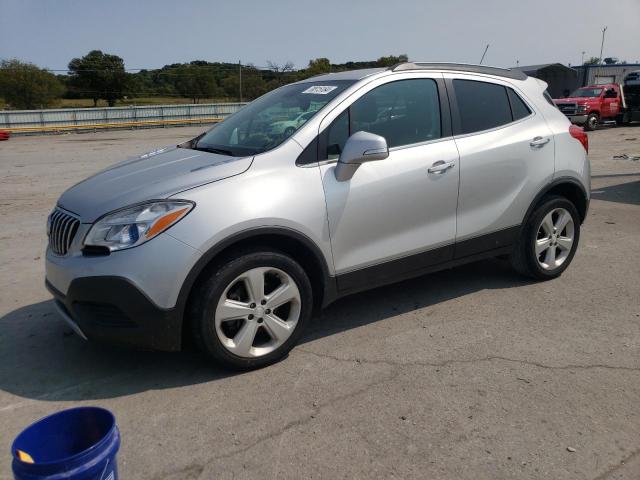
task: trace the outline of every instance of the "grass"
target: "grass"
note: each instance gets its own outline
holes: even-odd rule
[[[151,97],[147,98],[135,98],[118,100],[116,106],[168,105],[173,104],[189,104],[193,103],[192,99],[177,97]],[[89,108],[94,106],[92,99],[59,99],[48,108]],[[237,99],[221,98],[210,98],[208,99],[200,99],[198,103],[225,103],[237,101]],[[108,107],[107,102],[99,99],[97,107]],[[0,97],[0,110],[4,109],[6,105],[4,99]]]

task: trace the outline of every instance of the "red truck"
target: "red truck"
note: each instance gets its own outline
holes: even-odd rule
[[[581,87],[574,91],[568,98],[554,99],[555,104],[574,124],[583,125],[586,131],[594,130],[600,123],[613,122],[624,124],[640,119],[640,85],[629,84],[635,82],[626,82],[624,87],[614,83]]]

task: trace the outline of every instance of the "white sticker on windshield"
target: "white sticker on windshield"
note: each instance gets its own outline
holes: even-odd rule
[[[312,86],[307,89],[302,92],[302,93],[309,94],[317,94],[324,95],[329,93],[337,88],[337,86]]]

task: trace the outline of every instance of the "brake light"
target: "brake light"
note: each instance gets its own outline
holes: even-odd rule
[[[572,124],[569,128],[570,135],[581,143],[587,153],[588,153],[589,148],[588,135],[584,132],[583,128]]]

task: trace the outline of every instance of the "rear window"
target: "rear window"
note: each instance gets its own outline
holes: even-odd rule
[[[519,120],[528,116],[532,113],[530,110],[521,98],[511,88],[507,88],[509,99],[511,106],[512,112],[512,116],[514,121]]]
[[[465,134],[495,128],[510,123],[512,119],[510,104],[505,87],[495,84],[484,82],[468,80],[453,80],[454,88],[461,120],[461,133]]]
[[[457,101],[461,124],[461,133],[466,134],[496,128],[527,117],[532,113],[529,107],[513,89],[492,83],[470,80],[453,80],[454,89]]]

